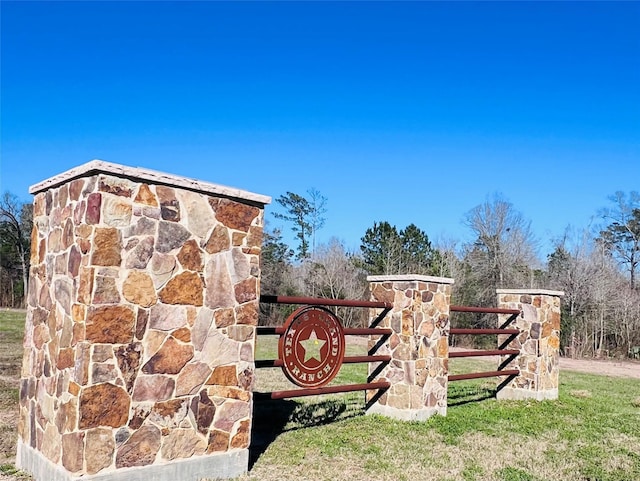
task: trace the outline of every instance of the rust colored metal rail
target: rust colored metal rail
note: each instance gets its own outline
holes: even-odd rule
[[[520,329],[503,329],[481,328],[476,329],[472,328],[450,328],[450,334],[480,335],[503,334],[515,335],[520,334]]]
[[[390,386],[390,382],[385,381],[369,383],[333,386],[310,389],[301,389],[282,391],[275,391],[270,393],[270,399],[281,399],[316,395],[337,393],[357,391],[379,389],[388,389]]]
[[[275,327],[271,326],[259,326],[255,328],[258,335],[280,335],[284,333],[284,327],[280,326]]]
[[[461,312],[484,313],[506,314],[519,315],[522,311],[515,309],[491,308],[453,305],[450,305],[450,312]]]
[[[390,335],[394,332],[390,329],[386,328],[344,328],[343,331],[345,335]],[[285,331],[284,327],[280,326],[275,327],[261,326],[257,326],[257,334],[262,335],[282,335]]]
[[[386,355],[373,355],[371,356],[348,356],[343,359],[343,363],[353,363],[376,362],[390,362],[392,356]],[[279,367],[283,367],[283,361],[280,359],[271,359],[267,360],[256,360],[255,363],[256,368]]]
[[[348,356],[343,359],[343,363],[354,363],[375,362],[391,362],[391,355],[373,355],[369,356],[363,355],[365,356]]]
[[[343,331],[345,335],[390,335],[393,333],[392,329],[386,328],[344,328]]]
[[[449,352],[449,358],[460,358],[464,357],[485,356],[510,356],[517,355],[521,352],[518,350],[477,350],[475,351],[461,351]]]
[[[500,376],[516,376],[521,372],[518,370],[502,370],[500,371],[482,372],[461,374],[457,375],[448,375],[448,381],[455,381],[482,378]]]
[[[393,303],[369,301],[338,299],[316,298],[306,297],[284,296],[278,296],[262,295],[260,298],[260,302],[282,304],[297,304],[321,306],[362,307],[392,309],[393,307]]]

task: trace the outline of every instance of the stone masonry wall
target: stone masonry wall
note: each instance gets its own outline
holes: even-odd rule
[[[449,313],[452,279],[413,275],[394,276],[369,276],[371,300],[393,303],[393,309],[377,327],[392,328],[393,334],[379,346],[380,336],[372,336],[369,341],[370,354],[391,355],[391,362],[379,369],[379,363],[369,364],[369,374],[376,373],[374,381],[388,380],[392,385],[379,399],[369,406],[368,412],[408,420],[423,420],[435,414],[446,415],[447,397]],[[370,316],[372,320],[377,318],[382,309],[372,309]],[[377,391],[367,392],[367,399],[371,402]]]
[[[506,327],[519,329],[521,333],[502,348],[519,350],[520,354],[514,358],[501,358],[500,364],[506,369],[520,369],[520,374],[508,382],[497,394],[498,399],[557,399],[558,394],[560,326],[561,313],[560,304],[562,292],[542,290],[513,290],[503,289],[497,291],[498,308],[519,309],[522,313]],[[498,324],[503,325],[510,316],[506,315],[499,315]],[[501,346],[511,338],[506,335],[501,335],[498,342]]]
[[[205,191],[170,185],[168,176],[95,161],[35,190],[30,279],[20,398],[18,465],[32,472],[47,462],[69,474],[71,479],[129,468],[164,464],[174,461],[237,452],[246,453],[250,440],[254,370],[254,344],[258,307],[260,273],[259,266],[264,204],[269,198],[253,195],[258,201],[217,194],[215,188]]]

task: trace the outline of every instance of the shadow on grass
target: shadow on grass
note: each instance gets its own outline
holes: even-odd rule
[[[454,386],[450,386],[448,393],[448,401],[447,403],[448,407],[460,406],[466,404],[473,403],[496,398],[496,388],[490,388],[482,386],[472,385],[457,384]]]
[[[449,383],[448,391],[447,395],[448,399],[447,405],[450,407],[458,406],[496,398],[498,392],[502,389],[507,386],[514,376],[508,376],[497,386],[482,384],[478,384],[478,381],[464,382],[457,381],[454,383]]]
[[[249,470],[273,441],[281,434],[285,432],[331,423],[340,420],[362,415],[364,411],[362,402],[358,402],[352,397],[345,397],[303,402],[288,400],[274,400],[261,396],[256,396],[254,403],[249,465]]]

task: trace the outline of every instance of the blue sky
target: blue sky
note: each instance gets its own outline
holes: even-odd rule
[[[469,242],[470,232],[461,222],[466,212],[499,191],[529,220],[542,243],[541,255],[548,253],[549,239],[561,235],[567,225],[585,228],[613,192],[640,189],[640,2],[350,2],[21,2],[1,1],[1,191],[9,190],[29,202],[28,186],[94,158],[169,172],[277,197],[289,191],[304,194],[313,187],[327,197],[326,225],[318,235],[321,242],[335,235],[353,249],[374,221],[387,221],[401,228],[413,222],[435,240],[444,237]],[[276,202],[266,209],[270,227],[281,225],[271,214]]]

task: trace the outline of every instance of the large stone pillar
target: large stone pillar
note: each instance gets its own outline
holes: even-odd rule
[[[369,342],[369,354],[389,354],[392,360],[387,364],[373,363],[369,365],[370,381],[390,381],[391,387],[381,395],[376,391],[367,392],[367,412],[405,420],[424,420],[435,414],[446,415],[447,406],[449,313],[452,279],[417,275],[397,275],[393,276],[368,276],[371,300],[393,303],[393,308],[377,326],[393,329],[390,336],[371,336]],[[370,315],[372,322],[377,318],[383,309],[372,309]]]
[[[252,413],[252,387],[254,376],[254,344],[258,310],[263,209],[268,197],[199,181],[94,160],[30,188],[35,197],[28,304],[20,396],[20,414],[17,465],[41,481],[74,480],[168,480],[197,481],[204,477],[233,477],[247,471]]]
[[[561,298],[564,292],[536,289],[498,289],[498,308],[517,309],[522,313],[507,325],[510,315],[498,315],[498,326],[519,329],[520,334],[516,336],[501,335],[498,340],[500,348],[520,350],[520,354],[514,357],[502,357],[500,361],[501,369],[520,369],[520,374],[509,380],[498,390],[497,399],[532,400],[558,399],[560,325],[561,313]]]

